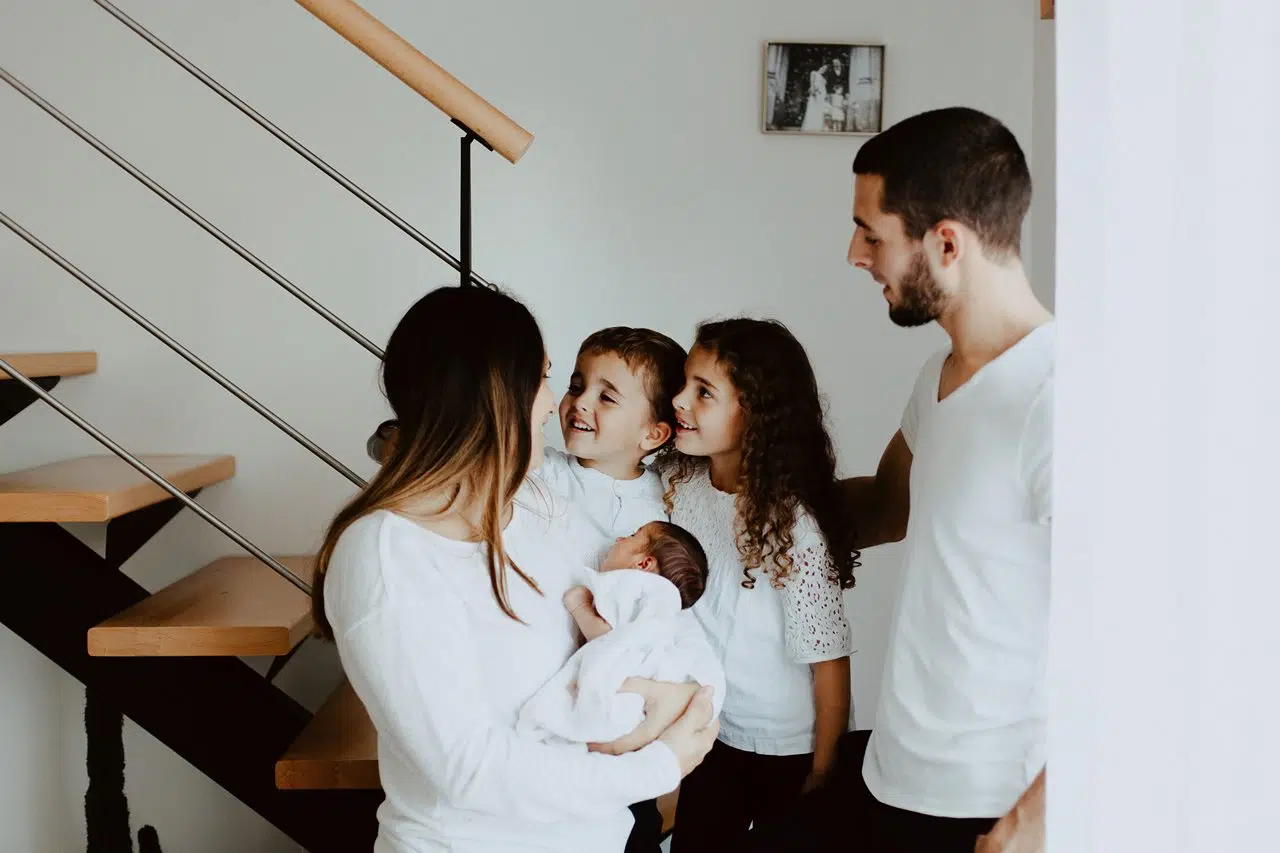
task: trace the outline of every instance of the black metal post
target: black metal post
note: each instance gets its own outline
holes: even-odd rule
[[[470,284],[473,267],[471,226],[472,222],[471,197],[471,144],[476,137],[468,131],[461,139],[460,235],[460,282],[463,287]]]
[[[472,244],[472,202],[471,179],[471,143],[477,141],[491,152],[493,148],[466,125],[455,118],[451,122],[463,131],[460,154],[460,247],[459,256],[460,286],[469,286],[473,281]]]

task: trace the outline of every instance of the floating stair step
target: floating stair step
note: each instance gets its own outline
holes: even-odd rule
[[[0,476],[0,522],[103,522],[167,499],[170,495],[116,456],[107,454],[70,459]],[[233,456],[151,455],[138,458],[186,493],[230,479],[235,474],[235,461]]]
[[[66,377],[94,373],[97,368],[97,354],[93,352],[44,352],[42,353],[22,353],[0,354],[1,358],[29,378],[54,377]],[[12,379],[6,372],[0,369],[0,381]]]
[[[289,653],[312,629],[310,598],[253,556],[229,556],[213,562],[88,631],[88,651],[91,656],[277,656]],[[288,556],[275,558],[303,580],[310,582],[314,572],[315,558],[308,556]]]
[[[353,688],[346,680],[331,695],[283,756],[276,762],[276,786],[280,789],[380,789],[375,730]]]

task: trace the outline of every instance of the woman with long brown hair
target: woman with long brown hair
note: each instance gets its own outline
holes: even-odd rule
[[[561,600],[570,583],[557,526],[525,476],[542,456],[541,428],[556,404],[544,378],[548,367],[539,327],[527,308],[507,295],[477,287],[449,287],[430,292],[410,309],[391,336],[383,361],[382,385],[400,427],[389,456],[372,482],[337,515],[321,548],[314,601],[316,623],[337,645],[344,668],[378,732],[379,770],[387,799],[379,811],[378,853],[551,850],[567,853],[621,853],[632,821],[626,806],[671,791],[711,747],[716,731],[708,697],[671,686],[635,681],[627,685],[653,709],[642,732],[601,752],[521,740],[514,732],[518,709],[575,651],[577,635]]]

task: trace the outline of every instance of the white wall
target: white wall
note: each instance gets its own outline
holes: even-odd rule
[[[69,828],[73,801],[64,794],[62,773],[64,750],[60,727],[60,682],[70,680],[6,628],[0,627],[0,721],[0,819],[0,851],[56,851],[73,849],[74,836]]]
[[[1177,851],[1183,853],[1275,850],[1280,754],[1276,724],[1280,581],[1276,551],[1276,483],[1280,476],[1280,387],[1275,380],[1275,323],[1280,301],[1267,249],[1280,229],[1280,166],[1275,156],[1280,127],[1280,7],[1273,3],[1193,0],[1162,3],[1158,15],[1143,0],[1085,0],[1060,6],[1060,326],[1056,380],[1054,565],[1050,625],[1048,851]]]
[[[941,335],[891,327],[878,288],[843,263],[850,226],[850,166],[856,139],[766,137],[758,131],[762,41],[870,39],[887,43],[886,118],[889,122],[930,107],[966,103],[1000,115],[1031,150],[1034,4],[1024,0],[856,2],[829,0],[622,4],[369,0],[368,8],[538,135],[519,166],[477,151],[475,244],[478,269],[526,298],[541,318],[560,386],[581,337],[606,324],[652,325],[688,342],[696,320],[741,312],[777,316],[793,326],[817,365],[846,471],[868,472],[894,430],[915,372]],[[382,341],[413,297],[453,278],[448,270],[85,0],[0,0],[0,52],[5,66],[374,339]],[[358,470],[365,471],[363,439],[382,415],[374,361],[9,89],[0,86],[0,179],[4,209]],[[348,485],[7,232],[0,235],[0,349],[91,347],[102,353],[99,375],[65,383],[58,393],[130,447],[142,451],[233,451],[242,473],[201,500],[271,550],[312,549],[324,521],[350,490]],[[212,6],[129,0],[122,7],[429,234],[456,246],[457,137],[443,116],[293,4],[231,0]],[[246,849],[288,849],[272,830],[137,734],[130,733],[130,797],[135,819],[156,822],[167,849],[223,851],[228,832]],[[0,723],[0,751],[69,738],[59,801],[43,811],[79,815],[83,785],[78,692],[13,639],[0,636],[5,679],[26,678],[35,691]],[[860,649],[854,668],[860,726],[871,724],[896,573],[897,551],[867,554],[859,585],[849,599]],[[235,548],[187,516],[173,524],[127,567],[143,584],[157,586]],[[5,427],[0,469],[96,451],[90,440],[38,409]],[[283,679],[309,705],[323,696],[335,677],[330,649],[306,647]],[[13,833],[41,813],[0,798],[0,850],[11,850]],[[10,785],[36,771],[32,751],[3,771]],[[41,710],[60,700],[62,725]]]
[[[1054,20],[1040,20],[1038,14],[1033,21],[1033,72],[1031,148],[1029,152],[1034,191],[1029,225],[1032,254],[1029,269],[1032,285],[1038,296],[1052,310],[1054,305],[1056,205],[1056,26]]]

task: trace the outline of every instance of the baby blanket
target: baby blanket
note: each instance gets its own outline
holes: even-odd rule
[[[681,609],[680,594],[672,583],[658,575],[634,569],[593,573],[586,579],[597,611],[613,630],[585,644],[523,707],[516,726],[520,734],[542,740],[561,740],[579,743],[610,742],[634,730],[644,718],[643,699],[637,694],[617,692],[626,678],[635,676],[670,682],[695,682],[713,687],[715,714],[720,711],[725,691],[724,673],[720,663],[692,614]]]

